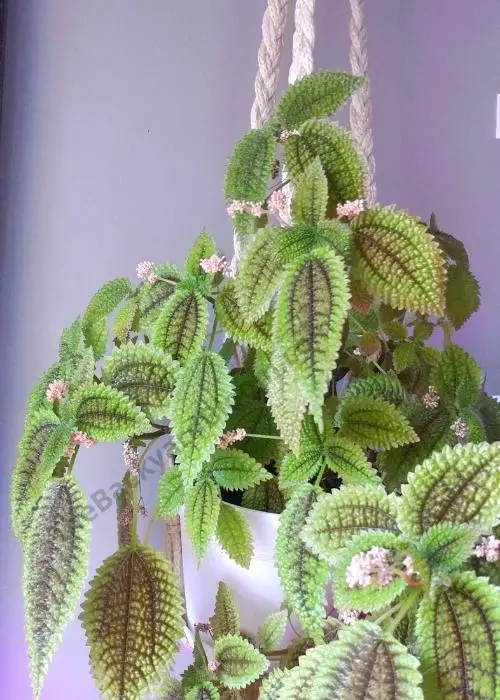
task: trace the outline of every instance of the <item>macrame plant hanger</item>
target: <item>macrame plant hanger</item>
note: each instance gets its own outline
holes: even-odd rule
[[[258,53],[258,68],[255,80],[255,94],[250,120],[252,129],[264,126],[273,117],[279,84],[279,74],[288,10],[294,0],[268,0],[262,23],[262,38]],[[350,125],[352,136],[365,165],[365,199],[368,207],[376,204],[375,165],[371,124],[372,108],[369,82],[351,98],[350,115]],[[313,52],[315,40],[314,18],[315,0],[295,0],[294,29],[292,48],[292,60],[287,81],[292,84],[310,74],[313,69]],[[367,36],[364,18],[364,0],[349,0],[351,13],[350,24],[350,58],[351,72],[367,78],[368,69]],[[183,576],[180,516],[166,520],[166,555],[178,575],[183,591]],[[234,233],[234,254],[231,269],[236,270],[243,253],[239,234]],[[165,455],[165,470],[173,467],[171,454],[167,451]],[[286,180],[286,173],[282,173],[282,180]],[[292,191],[288,187],[289,197]]]

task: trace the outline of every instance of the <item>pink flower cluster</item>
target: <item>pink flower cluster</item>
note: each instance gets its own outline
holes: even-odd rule
[[[123,443],[123,447],[122,454],[124,463],[127,469],[129,469],[131,474],[135,476],[139,475],[140,465],[140,460],[138,452],[136,448],[132,446],[130,442],[127,441]]]
[[[357,199],[352,201],[348,200],[343,204],[338,204],[336,210],[337,214],[339,218],[347,218],[349,221],[359,216],[364,210],[364,201],[361,199]]]
[[[55,380],[48,385],[46,392],[46,396],[48,400],[52,402],[58,400],[64,399],[69,390],[69,385],[65,382],[61,380]]]
[[[148,261],[143,261],[137,264],[136,269],[137,277],[142,280],[146,280],[152,284],[153,284],[157,281],[158,277],[154,271],[155,263]]]
[[[268,203],[268,211],[278,217],[282,215],[287,212],[288,206],[288,199],[286,193],[283,189],[279,189],[272,192],[269,198]]]
[[[468,428],[467,424],[463,419],[459,418],[451,425],[451,429],[458,441],[459,440],[466,440],[468,433]]]
[[[433,409],[438,407],[440,398],[439,399],[439,394],[435,386],[430,385],[426,393],[423,398],[424,407]]]
[[[127,504],[122,510],[119,517],[120,524],[125,527],[127,527],[131,524],[132,520],[132,512],[131,508]]]
[[[211,274],[222,273],[226,277],[230,277],[230,267],[226,260],[223,256],[212,255],[211,257],[202,259],[200,262],[200,266],[204,272]]]
[[[289,140],[295,137],[300,136],[300,132],[297,130],[290,130],[282,129],[279,135],[279,139],[278,139],[280,143],[284,143]]]
[[[65,459],[71,459],[75,451],[76,446],[82,446],[87,448],[92,447],[96,444],[96,440],[82,431],[76,431],[71,434],[70,443],[64,455]]]
[[[475,547],[474,552],[475,556],[486,560],[486,561],[491,563],[496,562],[500,559],[500,541],[493,536],[482,537],[481,544]]]
[[[227,212],[229,216],[233,217],[236,213],[248,213],[253,216],[258,217],[262,216],[265,212],[261,202],[241,201],[233,201],[227,208]]]
[[[390,550],[375,546],[366,552],[362,552],[354,556],[346,572],[346,582],[350,588],[363,588],[375,584],[383,587],[391,583],[394,579],[394,574],[389,560]],[[414,573],[414,564],[411,555],[406,555],[403,561],[404,574],[408,576]]]
[[[241,428],[236,429],[223,434],[219,440],[217,444],[218,448],[223,450],[233,443],[238,442],[244,440],[247,434],[245,429]]]

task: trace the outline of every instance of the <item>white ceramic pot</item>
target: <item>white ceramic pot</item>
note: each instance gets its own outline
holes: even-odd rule
[[[190,630],[194,628],[194,623],[206,623],[213,613],[216,595],[219,581],[224,581],[233,591],[240,615],[242,631],[255,637],[259,627],[268,615],[279,610],[284,598],[283,590],[274,563],[274,553],[279,515],[234,506],[245,518],[253,535],[254,553],[249,569],[245,569],[236,564],[213,539],[199,568],[186,530],[183,514],[181,514],[181,525],[183,557],[184,582],[186,601],[186,609]]]

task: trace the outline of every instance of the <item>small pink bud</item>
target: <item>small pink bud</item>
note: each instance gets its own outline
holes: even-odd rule
[[[157,278],[153,271],[155,267],[154,263],[150,261],[143,261],[137,264],[136,270],[137,276],[139,279],[151,281],[156,281]]]
[[[336,210],[339,218],[346,218],[351,220],[359,216],[364,210],[364,201],[361,199],[357,199],[352,201],[347,201],[343,204],[338,204]]]
[[[56,380],[50,383],[46,391],[46,396],[49,401],[53,401],[60,400],[66,396],[69,389],[69,385],[63,381],[59,380]]]
[[[423,398],[424,407],[433,409],[439,407],[439,394],[436,388],[433,385],[429,386],[427,391]]]

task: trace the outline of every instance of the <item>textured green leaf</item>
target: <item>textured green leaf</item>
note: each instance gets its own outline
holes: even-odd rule
[[[209,681],[205,681],[204,683],[195,686],[188,691],[186,695],[186,700],[219,700],[220,696],[219,692],[214,684]]]
[[[355,442],[361,446],[376,449],[386,449],[418,441],[418,437],[403,414],[396,408],[382,399],[361,396],[350,398],[344,405],[342,411],[342,425],[339,435]]]
[[[149,547],[138,546],[134,548],[122,548],[105,560],[91,583],[83,604],[81,618],[90,651],[90,664],[99,691],[106,699],[121,700],[138,697],[173,659],[178,649],[178,641],[182,635],[182,606],[176,578],[169,565],[162,556]]]
[[[85,336],[86,344],[92,351],[96,361],[100,359],[105,355],[108,341],[108,337],[109,331],[107,318],[105,317],[100,318],[90,325],[86,327]]]
[[[65,628],[74,613],[86,577],[90,547],[90,525],[85,497],[72,476],[49,481],[38,505],[26,543],[23,588],[25,605],[26,627],[33,692],[38,698],[51,661],[60,642]]]
[[[75,392],[69,403],[69,407],[78,429],[84,432],[99,441],[112,441],[120,438],[145,432],[149,427],[149,421],[144,413],[121,392],[112,387],[101,384],[82,388]]]
[[[217,523],[217,539],[220,545],[226,552],[236,563],[245,568],[249,568],[253,554],[253,538],[248,524],[243,514],[232,506],[222,502]]]
[[[436,669],[439,688],[442,697],[448,700],[465,700],[469,698],[498,698],[500,686],[500,591],[487,583],[487,579],[477,577],[471,572],[453,574],[450,584],[436,589],[432,597],[423,600],[419,609],[417,625],[417,640],[424,673],[429,669]]]
[[[484,393],[481,393],[477,401],[477,408],[481,417],[481,421],[486,432],[488,442],[500,441],[500,403],[492,397]]]
[[[431,314],[443,315],[444,309],[445,266],[440,249],[433,238],[419,221],[406,213],[389,208],[364,211],[352,224],[355,237],[355,267],[368,290],[395,308]]]
[[[270,349],[272,344],[271,335],[271,316],[267,314],[253,322],[246,320],[245,315],[240,305],[235,280],[229,280],[226,284],[221,292],[217,295],[215,307],[217,317],[234,341],[250,345],[251,347],[263,349]]]
[[[118,305],[123,300],[132,292],[131,284],[127,278],[118,278],[104,284],[94,295],[90,301],[84,314],[82,321],[82,329],[86,344],[94,349],[94,353],[97,359],[102,355],[102,338],[104,325],[103,321]]]
[[[482,370],[478,363],[464,350],[455,344],[448,344],[440,356],[437,364],[432,370],[430,377],[430,383],[435,386],[442,397],[453,403],[456,398],[458,389],[462,385],[467,385],[470,395],[477,395],[481,390],[484,380],[484,375]]]
[[[243,490],[249,487],[271,478],[271,474],[259,463],[249,455],[242,451],[234,448],[228,448],[224,450],[217,449],[204,469],[208,470],[219,486],[227,490]]]
[[[306,223],[297,222],[293,224],[289,227],[280,229],[279,235],[277,241],[277,257],[279,262],[282,266],[290,263],[294,263],[311,253],[317,247],[322,243],[319,239],[316,226]]]
[[[102,370],[102,379],[104,383],[120,391],[143,410],[151,419],[162,418],[166,415],[177,374],[177,365],[158,348],[151,345],[136,344],[128,343],[114,350],[112,355],[105,363]]]
[[[190,250],[187,256],[185,266],[185,273],[189,276],[200,276],[205,274],[200,266],[200,261],[203,259],[209,258],[217,252],[215,242],[206,229],[203,229],[198,236]]]
[[[328,183],[319,158],[309,165],[297,182],[292,203],[292,217],[295,222],[299,222],[314,225],[325,218],[328,196]]]
[[[214,614],[210,619],[213,634],[215,639],[228,635],[235,635],[239,634],[240,628],[240,619],[232,591],[227,584],[221,581],[219,583],[216,597]]]
[[[261,687],[259,697],[260,700],[278,700],[280,691],[281,691],[286,676],[284,671],[279,668],[275,668],[264,680]]]
[[[319,72],[307,76],[296,82],[290,87],[282,98],[277,109],[277,119],[281,126],[287,129],[297,129],[308,119],[312,117],[325,117],[338,110],[365,82],[364,78],[347,73],[335,72]]]
[[[281,465],[279,475],[279,484],[282,489],[307,482],[315,476],[322,466],[324,458],[323,449],[315,447],[306,447],[301,449],[298,455],[291,453],[286,456]]]
[[[185,513],[187,529],[199,564],[203,558],[211,539],[215,535],[221,504],[220,488],[210,479],[201,479],[190,488],[186,496],[186,509]]]
[[[32,414],[43,408],[48,410],[52,410],[52,405],[47,399],[46,394],[49,384],[58,379],[65,381],[63,377],[63,364],[60,360],[50,366],[39,378],[35,384],[29,395],[27,403],[27,413]]]
[[[397,521],[397,502],[395,498],[386,494],[382,488],[374,488],[370,486],[348,486],[320,496],[313,508],[302,531],[301,536],[308,547],[316,554],[327,562],[331,562],[342,547],[354,536],[364,531],[374,531],[378,530],[394,533],[398,532]]]
[[[338,474],[342,479],[343,483],[356,485],[371,484],[375,485],[380,482],[380,477],[367,459],[363,450],[355,443],[342,437],[334,436],[328,440],[326,444],[325,455],[327,465],[330,470]]]
[[[415,324],[413,334],[414,340],[422,342],[429,339],[432,335],[434,331],[434,325],[430,322],[424,319],[421,319]]]
[[[172,517],[178,513],[179,509],[185,501],[185,492],[182,477],[182,473],[179,467],[173,467],[161,476],[158,486],[158,497],[157,512],[159,517],[166,518]]]
[[[397,342],[403,342],[407,337],[407,330],[405,325],[403,322],[396,320],[392,320],[383,325],[383,330],[389,338]]]
[[[154,272],[160,279],[153,284],[146,281],[139,287],[137,295],[141,330],[146,330],[152,327],[162,310],[165,303],[172,295],[176,289],[177,283],[182,280],[182,274],[177,266],[169,263],[155,265]]]
[[[302,385],[305,392],[315,419],[320,423],[324,395],[332,369],[334,368],[341,342],[343,327],[349,305],[348,282],[342,260],[332,252],[325,249],[317,249],[307,258],[296,263],[287,270],[284,281],[278,296],[276,315],[276,325],[277,337],[286,359]]]
[[[310,485],[305,485],[291,498],[280,518],[276,546],[275,562],[288,602],[309,634],[315,637],[322,637],[326,602],[325,587],[328,574],[328,567],[308,550],[300,535],[307,518],[318,498],[320,490]]]
[[[208,315],[207,302],[199,292],[191,290],[178,289],[165,304],[154,325],[152,339],[154,344],[167,354],[184,365],[191,356],[199,351],[204,341]]]
[[[410,340],[402,343],[394,349],[392,359],[395,372],[399,374],[411,367],[415,361],[416,357],[416,348],[414,343]]]
[[[281,513],[285,506],[285,501],[280,489],[276,477],[248,489],[243,493],[242,500],[242,506],[249,509],[271,513]]]
[[[232,690],[245,687],[261,676],[268,669],[268,660],[249,642],[240,636],[231,634],[216,639],[214,650],[216,660],[218,664],[218,675],[222,683]]]
[[[328,213],[335,217],[336,208],[339,203],[357,199],[362,196],[363,184],[363,172],[360,157],[348,133],[337,125],[318,119],[309,119],[300,126],[300,135],[286,141],[284,150],[286,166],[294,182],[298,180],[309,165],[319,158],[328,181],[329,192]]]
[[[438,230],[434,227],[430,227],[431,232],[438,243],[444,255],[450,260],[459,264],[461,264],[467,268],[469,267],[469,258],[465,247],[463,243],[450,234]]]
[[[335,421],[338,426],[342,426],[342,414],[344,406],[354,397],[372,397],[382,399],[396,405],[408,402],[408,396],[406,391],[399,380],[392,371],[386,374],[379,374],[363,379],[358,379],[348,384],[342,396],[342,399],[335,415]]]
[[[278,234],[277,230],[270,227],[266,227],[258,232],[254,238],[249,244],[239,268],[236,279],[236,291],[245,316],[245,320],[254,321],[265,313],[268,309],[279,282],[283,266],[279,261],[277,253]]]
[[[259,648],[263,651],[267,653],[280,648],[287,627],[288,619],[288,614],[286,610],[281,610],[268,616],[258,630]]]
[[[353,239],[351,230],[349,226],[337,220],[326,220],[318,222],[316,229],[317,240],[319,245],[325,245],[332,248],[337,254],[350,263]]]
[[[200,471],[203,462],[207,460],[215,449],[215,442],[221,435],[232,405],[233,390],[227,367],[222,358],[211,352],[204,352],[189,361],[182,373],[176,386],[171,404],[171,428],[175,443],[177,459],[181,467],[185,485],[189,486]]]
[[[274,420],[282,438],[289,448],[296,454],[299,450],[301,430],[306,408],[307,400],[303,389],[296,376],[287,363],[280,348],[275,346],[273,353],[269,374],[269,378],[267,390],[268,402]]]
[[[400,526],[403,532],[409,536],[419,537],[427,530],[433,526],[443,522],[477,525],[487,529],[495,524],[498,519],[498,507],[500,496],[500,443],[490,445],[486,443],[476,444],[470,443],[465,445],[457,445],[452,449],[447,446],[440,452],[434,453],[410,474],[407,485],[402,488],[403,497],[399,514]]]
[[[432,569],[450,571],[457,569],[470,558],[474,542],[477,538],[478,533],[476,528],[463,524],[448,523],[444,522],[431,527],[423,536],[418,545],[419,552],[426,560]]]
[[[123,305],[116,315],[113,326],[114,335],[121,343],[125,343],[128,339],[131,330],[138,330],[134,327],[134,323],[137,317],[138,311],[137,302],[135,298],[131,298]]]

